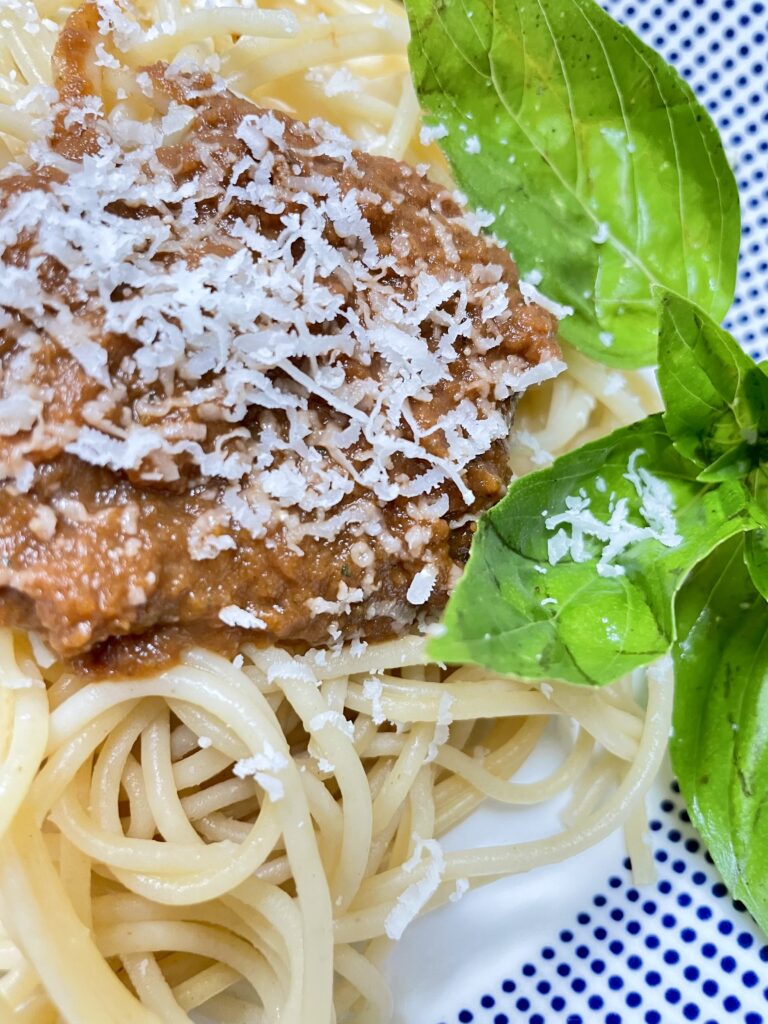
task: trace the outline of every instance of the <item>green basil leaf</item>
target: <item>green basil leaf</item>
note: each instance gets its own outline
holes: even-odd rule
[[[748,534],[745,541],[746,562],[753,584],[768,602],[768,465],[763,463],[750,475],[749,488],[753,498],[752,515],[761,522],[761,527]]]
[[[753,412],[756,424],[761,436],[768,436],[768,361],[763,361],[757,364],[753,364],[745,382],[745,394]]]
[[[661,301],[658,380],[666,407],[664,418],[665,426],[681,454],[703,467],[699,478],[711,481],[746,476],[759,460],[763,432],[768,424],[768,377],[739,346],[733,337],[693,304],[673,294],[666,294]]]
[[[715,483],[728,479],[743,479],[749,472],[753,465],[752,460],[753,456],[752,447],[745,442],[741,442],[731,450],[724,452],[722,456],[709,466],[701,471],[698,478],[703,481]]]
[[[656,362],[657,312],[651,289],[657,285],[690,297],[718,320],[724,316],[733,298],[740,233],[738,191],[715,126],[686,83],[657,54],[609,17],[594,0],[520,0],[499,5],[487,0],[406,0],[412,31],[410,63],[417,92],[430,124],[438,128],[457,183],[473,204],[494,214],[493,231],[508,244],[523,273],[543,274],[543,291],[575,312],[560,325],[563,337],[593,357],[615,366],[631,367]]]
[[[579,684],[605,684],[666,652],[675,635],[673,597],[692,566],[723,540],[755,525],[749,511],[750,497],[742,481],[728,481],[715,487],[696,480],[697,467],[675,449],[658,414],[557,459],[550,468],[516,480],[503,500],[481,519],[467,567],[449,603],[443,621],[444,633],[431,641],[431,655],[445,662],[477,662],[495,670],[534,679],[554,677]]]
[[[768,793],[768,743],[766,739],[766,707],[768,703],[768,609],[762,596],[756,590],[745,567],[743,538],[735,538],[719,548],[693,572],[678,596],[677,607],[680,639],[674,648],[675,672],[675,702],[671,748],[672,763],[693,822],[702,835],[731,894],[744,902],[762,929],[768,931],[768,815],[764,814]]]
[[[758,529],[747,534],[745,538],[745,555],[747,567],[753,584],[767,602],[768,600],[768,529]]]

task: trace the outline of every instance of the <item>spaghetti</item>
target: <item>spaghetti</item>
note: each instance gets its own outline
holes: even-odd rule
[[[643,799],[665,751],[672,695],[666,665],[648,672],[646,708],[638,700],[642,677],[593,693],[553,683],[539,688],[468,665],[449,670],[428,661],[422,634],[292,656],[278,648],[244,647],[233,661],[201,649],[187,651],[178,666],[139,680],[79,678],[34,634],[2,630],[0,648],[0,1010],[32,1024],[185,1021],[193,1010],[220,1021],[384,1022],[392,1016],[391,998],[376,967],[415,916],[482,882],[568,857],[624,825],[638,875],[652,870],[642,841]],[[304,119],[321,115],[368,151],[428,165],[435,180],[449,183],[448,170],[428,133],[422,133],[407,63],[407,23],[400,7],[323,0],[272,7],[179,5],[173,0],[122,8],[104,4],[125,69],[105,55],[94,69],[105,105],[133,104],[126,71],[160,59],[206,66],[247,98]],[[525,395],[518,409],[511,454],[518,475],[656,408],[654,388],[640,375],[609,371],[569,350],[567,373]],[[0,161],[16,160],[33,142],[49,113],[52,51],[67,8],[15,0],[0,7]],[[565,794],[571,794],[561,833],[539,841],[445,853],[439,838],[487,798],[520,807]],[[562,740],[563,760],[535,784],[513,779],[543,738],[554,729]]]

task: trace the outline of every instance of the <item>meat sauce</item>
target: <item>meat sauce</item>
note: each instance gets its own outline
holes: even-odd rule
[[[136,673],[171,660],[191,642],[232,653],[244,638],[303,647],[391,636],[441,611],[466,559],[476,516],[501,498],[509,477],[506,436],[518,393],[559,367],[555,322],[545,310],[522,299],[512,258],[469,219],[455,197],[406,164],[356,151],[331,129],[255,108],[206,74],[156,65],[139,74],[135,105],[144,109],[135,122],[106,113],[96,101],[90,56],[99,37],[97,11],[88,5],[71,17],[54,58],[60,102],[46,150],[27,168],[0,176],[0,571],[0,622],[40,630],[53,649],[85,671]]]

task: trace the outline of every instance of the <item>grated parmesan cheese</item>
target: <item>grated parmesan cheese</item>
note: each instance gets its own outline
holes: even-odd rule
[[[456,699],[450,694],[443,693],[440,698],[433,738],[428,747],[425,763],[430,763],[436,759],[440,747],[448,742],[450,726],[453,721],[451,710]]]
[[[531,461],[534,465],[541,466],[546,466],[550,465],[554,462],[555,456],[550,452],[544,449],[536,436],[528,431],[517,429],[514,436],[517,443],[522,444],[531,451]]]
[[[269,742],[265,742],[263,752],[236,762],[233,767],[233,772],[237,777],[242,779],[252,777],[265,792],[272,802],[276,802],[284,797],[284,785],[278,775],[288,767],[289,761],[284,755],[274,749]]]
[[[605,396],[609,396],[621,392],[625,386],[625,378],[619,373],[611,373],[608,376],[602,390]]]
[[[344,67],[335,70],[327,79],[322,71],[315,69],[310,70],[305,77],[309,81],[320,86],[327,97],[332,98],[338,95],[360,93],[363,84],[361,80],[352,74],[348,68]]]
[[[455,890],[449,897],[449,901],[454,903],[459,901],[465,894],[469,890],[470,886],[469,882],[467,878],[460,878],[456,880]]]
[[[368,647],[368,642],[362,639],[356,638],[351,641],[349,648],[349,654],[354,658],[362,657]]]
[[[396,941],[400,939],[408,926],[418,915],[438,889],[445,869],[445,862],[441,844],[435,839],[422,840],[419,836],[414,836],[415,845],[414,852],[410,859],[403,864],[403,868],[406,873],[413,873],[420,864],[425,853],[427,858],[427,865],[423,877],[405,889],[398,898],[396,904],[386,917],[384,924],[385,932],[389,938]]]
[[[527,303],[535,302],[552,313],[559,321],[569,316],[573,315],[574,311],[572,307],[560,304],[542,294],[530,280],[522,280],[519,285],[521,293]]]
[[[303,512],[324,515],[361,487],[378,503],[428,494],[452,482],[469,506],[475,498],[462,478],[467,466],[507,433],[508,423],[494,403],[530,385],[525,368],[513,357],[498,366],[500,385],[485,399],[479,391],[458,417],[449,413],[429,429],[445,431],[448,456],[435,456],[408,404],[428,400],[430,389],[449,376],[460,345],[477,334],[471,311],[475,303],[487,325],[508,316],[507,286],[497,281],[436,278],[427,267],[380,255],[362,204],[381,200],[361,187],[343,188],[336,177],[318,176],[310,160],[323,153],[354,170],[357,159],[350,143],[339,131],[317,121],[287,143],[286,122],[269,111],[244,116],[235,132],[246,151],[214,181],[204,175],[178,182],[157,154],[165,143],[194,135],[196,93],[176,67],[166,73],[191,96],[189,103],[157,101],[162,82],[142,71],[137,84],[159,110],[153,122],[131,122],[122,111],[107,118],[94,96],[66,110],[65,125],[89,124],[99,134],[101,151],[67,167],[63,180],[11,194],[0,216],[0,243],[11,246],[23,233],[35,235],[35,257],[27,268],[8,267],[0,282],[0,308],[36,323],[45,309],[45,330],[103,390],[99,421],[67,427],[64,449],[84,461],[153,482],[177,480],[180,462],[197,469],[200,479],[229,481],[224,502],[232,523],[259,537],[289,509],[296,527]],[[127,378],[151,388],[160,382],[179,413],[205,412],[183,437],[172,417],[156,417],[150,425],[124,402]],[[12,380],[13,393],[0,396],[0,432],[9,437],[31,429],[45,411],[30,382]],[[60,262],[93,312],[91,321],[76,321],[64,298],[50,293],[37,271],[47,256]],[[236,544],[224,523],[191,539],[193,558],[212,558]],[[282,223],[275,236],[262,233],[257,219],[227,221],[226,209],[238,200],[259,206]],[[121,47],[135,30],[114,3],[103,4],[101,30]],[[114,376],[102,340],[107,332],[132,338],[137,350]],[[375,353],[381,369],[352,393],[340,355],[369,366]],[[396,453],[417,460],[430,468],[405,483],[392,466]],[[457,223],[477,234],[493,218],[480,212],[456,217]],[[253,432],[236,426],[252,409],[261,411],[260,429]],[[219,214],[197,224],[197,203],[217,204]],[[122,204],[147,208],[144,217],[128,218],[115,211]],[[340,70],[327,83],[331,92],[352,86]],[[198,236],[208,238],[207,253],[188,262]],[[496,329],[487,332],[479,357],[502,340]],[[56,153],[39,144],[37,160],[56,165]],[[273,411],[287,416],[289,437],[281,436]],[[392,273],[413,287],[392,287],[384,283]],[[100,42],[100,63],[111,67],[114,59]],[[294,172],[288,180],[276,171],[288,162]],[[447,257],[454,244],[450,232],[443,230]],[[232,424],[229,431],[208,430],[207,424]],[[318,449],[339,451],[332,462]],[[340,454],[354,448],[355,464]],[[0,472],[11,475],[10,459]]]
[[[439,123],[433,126],[425,125],[420,129],[419,138],[422,145],[427,146],[434,142],[443,138],[447,137],[449,133],[448,129],[444,123]]]
[[[253,612],[235,605],[230,605],[221,609],[219,616],[220,620],[229,626],[247,629],[267,629],[267,624]]]
[[[385,716],[382,709],[381,699],[383,690],[383,686],[380,680],[374,677],[370,677],[364,681],[362,694],[365,699],[371,701],[371,717],[374,725],[381,725],[385,720]]]
[[[591,510],[591,500],[585,492],[565,498],[566,511],[554,515],[544,512],[546,530],[555,531],[548,541],[548,558],[553,566],[567,556],[575,562],[587,562],[592,556],[585,541],[592,538],[602,546],[596,569],[602,577],[624,576],[625,568],[614,560],[631,545],[652,538],[668,548],[676,548],[682,541],[682,537],[678,534],[674,514],[674,501],[667,485],[643,468],[637,466],[638,459],[645,453],[643,449],[637,449],[629,456],[627,472],[623,475],[632,485],[640,501],[639,516],[645,525],[639,526],[630,521],[629,503],[626,498],[609,501],[609,522],[600,521]]]
[[[328,710],[317,714],[309,721],[308,725],[309,731],[313,733],[322,729],[327,726],[331,726],[341,732],[350,739],[354,739],[354,723],[346,719],[341,712],[333,710]]]
[[[407,592],[406,597],[407,601],[413,605],[423,605],[429,598],[437,579],[437,572],[433,567],[428,566],[417,572],[413,578]]]
[[[271,685],[277,681],[284,679],[310,683],[314,685],[319,685],[318,679],[306,663],[286,655],[278,661],[268,665],[266,673],[268,685]]]

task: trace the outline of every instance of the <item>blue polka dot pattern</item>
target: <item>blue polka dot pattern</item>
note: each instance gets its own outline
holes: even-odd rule
[[[768,992],[764,965],[768,960],[768,944],[741,904],[730,899],[711,862],[700,847],[675,786],[670,799],[663,800],[652,828],[658,876],[655,886],[640,890],[634,887],[628,859],[609,877],[590,905],[562,926],[541,949],[472,1001],[467,1000],[445,1024],[684,1024],[768,1024]]]
[[[738,182],[741,197],[743,232],[737,295],[726,325],[746,349],[759,360],[768,357],[768,3],[749,0],[601,0],[603,6],[612,16],[626,24],[676,66],[707,108],[718,126]]]

